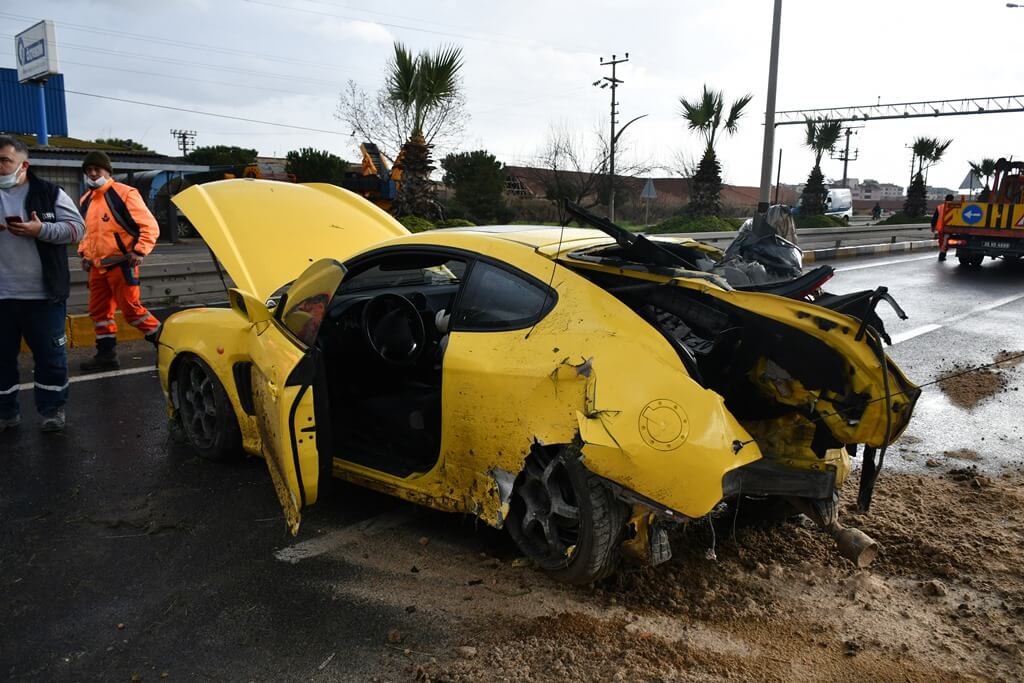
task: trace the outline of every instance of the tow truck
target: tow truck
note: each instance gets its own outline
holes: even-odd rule
[[[1024,162],[1000,158],[996,164],[992,191],[982,193],[978,201],[960,200],[945,202],[939,206],[939,219],[936,225],[940,246],[940,261],[949,247],[955,247],[959,264],[964,267],[977,267],[981,265],[985,257],[1019,260],[1024,258]]]

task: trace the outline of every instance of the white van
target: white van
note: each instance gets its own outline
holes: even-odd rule
[[[831,216],[838,218],[845,223],[849,222],[853,215],[852,194],[851,190],[847,188],[835,188],[829,189],[825,202],[825,214]]]

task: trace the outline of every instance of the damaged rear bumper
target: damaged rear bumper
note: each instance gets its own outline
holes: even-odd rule
[[[835,469],[817,470],[808,470],[791,468],[768,459],[761,459],[729,471],[723,478],[723,498],[727,499],[742,495],[769,496],[788,496],[802,498],[819,499],[830,498],[836,489],[836,473]]]

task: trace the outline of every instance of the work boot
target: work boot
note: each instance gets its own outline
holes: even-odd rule
[[[57,432],[62,431],[65,427],[65,412],[63,407],[57,409],[52,415],[44,415],[42,420],[40,429],[44,432]]]
[[[145,340],[155,345],[158,345],[159,338],[162,331],[162,324],[161,326],[150,332],[144,335]]]
[[[116,351],[110,350],[108,351],[98,351],[94,357],[86,360],[81,363],[80,368],[83,372],[89,373],[119,369],[120,365]]]
[[[946,261],[946,253],[941,251],[938,255],[938,262],[942,262]]]
[[[17,429],[21,423],[21,419],[19,414],[15,414],[14,416],[6,418],[0,418],[0,432]]]

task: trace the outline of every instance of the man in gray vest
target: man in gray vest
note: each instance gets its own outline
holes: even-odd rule
[[[84,223],[73,200],[58,186],[38,178],[30,169],[28,148],[19,139],[0,134],[0,270],[0,428],[0,433],[20,427],[18,355],[23,337],[34,355],[34,404],[42,418],[41,430],[51,432],[61,431],[65,425],[64,407],[68,394],[68,377],[66,343],[66,302],[69,292],[68,245],[83,239]]]

